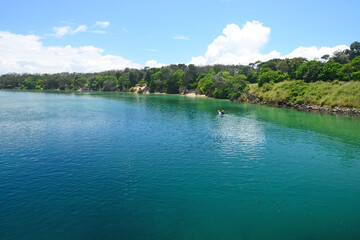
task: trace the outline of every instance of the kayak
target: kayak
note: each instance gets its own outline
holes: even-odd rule
[[[218,110],[219,115],[223,117],[223,116],[227,116],[227,114],[222,114],[220,110]]]

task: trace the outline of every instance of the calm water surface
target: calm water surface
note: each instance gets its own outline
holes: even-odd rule
[[[240,104],[219,100],[178,96],[142,95],[110,93],[53,93],[10,91],[0,91],[0,239],[204,239],[360,239],[360,119],[326,115],[260,106]],[[221,108],[230,114],[226,117],[217,116],[217,110]]]

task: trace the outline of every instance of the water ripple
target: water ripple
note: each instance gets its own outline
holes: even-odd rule
[[[358,234],[360,183],[359,121],[349,118],[336,118],[329,116],[295,112],[284,109],[239,104],[211,99],[195,99],[178,96],[167,96],[102,93],[54,94],[0,91],[0,111],[0,238],[5,239],[62,239],[85,238],[146,239],[288,239],[290,235],[305,239],[350,239]],[[229,115],[223,118],[216,115],[219,108],[225,108]]]

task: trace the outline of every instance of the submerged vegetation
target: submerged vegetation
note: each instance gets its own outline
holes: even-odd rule
[[[332,56],[324,55],[321,59],[309,61],[305,58],[281,59],[274,59],[264,62],[257,61],[248,65],[226,65],[200,66],[180,64],[166,66],[159,68],[153,68],[114,70],[97,73],[69,73],[47,74],[21,74],[11,73],[0,76],[0,89],[76,90],[91,91],[134,91],[136,86],[146,86],[139,92],[146,91],[151,93],[160,92],[172,94],[184,94],[192,90],[210,97],[235,100],[246,100],[248,93],[255,95],[262,99],[275,102],[303,103],[360,108],[360,42],[355,41],[350,45],[350,49],[334,52]]]

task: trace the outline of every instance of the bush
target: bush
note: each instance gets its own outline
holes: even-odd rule
[[[360,71],[356,72],[351,73],[351,80],[358,81],[360,81]]]
[[[314,82],[320,80],[322,76],[323,71],[324,63],[314,60],[301,64],[299,67],[296,72],[296,78],[300,80],[304,80],[306,82]]]
[[[260,88],[263,84],[268,83],[272,83],[270,82],[277,83],[283,81],[287,79],[288,79],[288,74],[282,74],[281,71],[274,71],[270,70],[270,71],[265,72],[261,74],[260,75],[258,80],[259,86]]]

